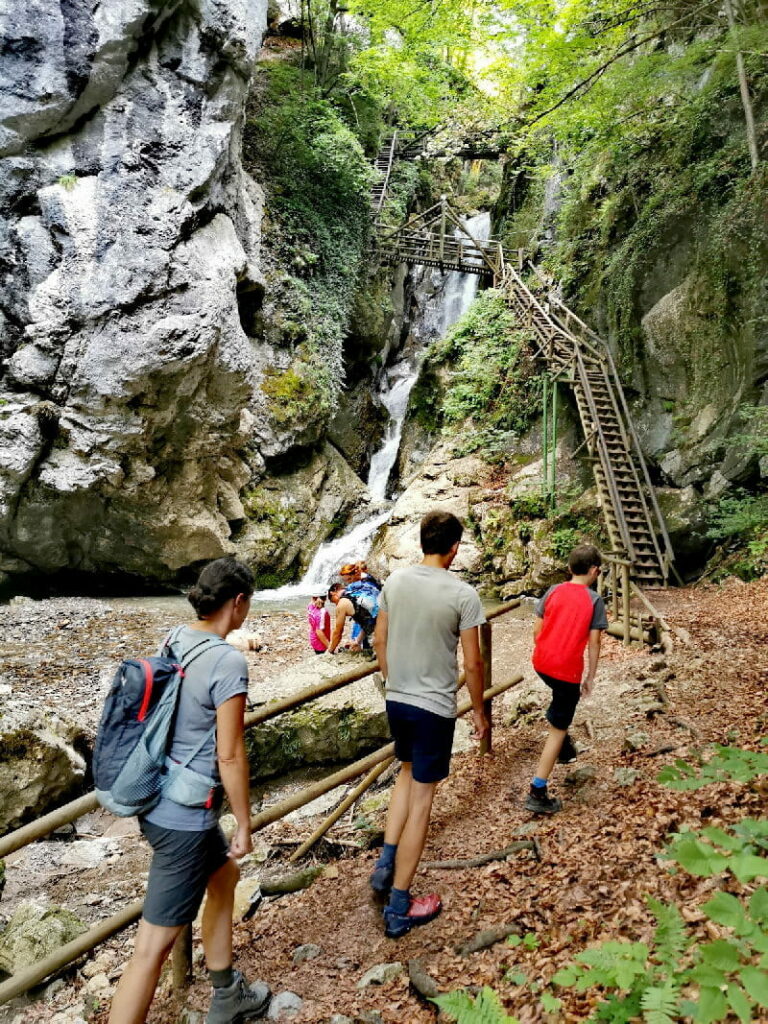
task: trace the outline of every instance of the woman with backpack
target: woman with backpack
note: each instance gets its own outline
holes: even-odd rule
[[[249,686],[246,658],[224,640],[246,620],[254,587],[251,570],[230,557],[208,563],[187,596],[197,615],[197,621],[172,630],[164,645],[184,668],[168,762],[170,780],[157,804],[140,818],[140,828],[153,850],[144,907],[131,958],[124,971],[112,1001],[109,1024],[144,1024],[162,968],[181,929],[195,920],[205,894],[207,898],[201,924],[202,940],[214,997],[205,1024],[238,1024],[265,1015],[272,993],[263,982],[250,987],[232,965],[232,917],[234,893],[240,872],[235,861],[251,851],[249,769],[244,740],[244,717]],[[217,822],[225,792],[238,826],[230,841],[226,840]],[[189,769],[189,785],[212,783],[208,800],[193,799],[184,794],[184,774]]]

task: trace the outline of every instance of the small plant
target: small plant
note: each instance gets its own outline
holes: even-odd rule
[[[58,179],[58,184],[67,191],[72,191],[77,184],[77,177],[74,173],[71,173],[60,176]]]
[[[491,988],[486,986],[474,998],[465,990],[459,990],[437,997],[432,1000],[443,1012],[450,1019],[456,1021],[456,1024],[519,1024],[516,1018],[508,1016],[504,1010],[497,995]]]
[[[713,783],[733,781],[748,782],[768,773],[768,753],[761,751],[754,751],[727,746],[716,746],[714,755],[703,765],[695,766],[681,759],[677,759],[674,764],[664,767],[657,776],[658,781],[670,788],[683,791],[696,790]],[[763,746],[768,742],[763,739]]]

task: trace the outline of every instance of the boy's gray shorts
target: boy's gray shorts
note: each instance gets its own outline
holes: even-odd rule
[[[150,924],[167,927],[185,925],[195,920],[210,878],[228,859],[228,843],[218,825],[204,831],[184,831],[165,828],[142,819],[139,827],[153,850],[142,917]]]

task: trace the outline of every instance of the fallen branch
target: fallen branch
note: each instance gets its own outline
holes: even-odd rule
[[[700,733],[697,728],[686,720],[678,716],[668,716],[666,721],[680,728],[689,731],[694,738],[698,740],[700,737]]]
[[[427,1000],[433,999],[439,995],[439,990],[435,981],[426,971],[422,962],[417,959],[412,959],[408,961],[408,974],[410,983],[418,995]]]
[[[507,938],[511,935],[519,935],[521,930],[518,925],[510,924],[506,924],[483,930],[478,933],[465,944],[454,946],[455,951],[463,957],[490,947]]]
[[[667,742],[669,743],[663,743],[651,750],[643,752],[648,757],[653,757],[673,752],[679,748],[680,744],[676,744]]]
[[[299,891],[310,886],[324,870],[324,866],[314,866],[279,877],[265,879],[260,882],[260,888],[263,895],[281,895]]]
[[[536,843],[532,840],[519,840],[502,849],[489,852],[469,859],[426,862],[421,866],[427,869],[457,869],[479,867],[494,861],[504,860],[512,854],[524,850],[532,850],[536,854]]]

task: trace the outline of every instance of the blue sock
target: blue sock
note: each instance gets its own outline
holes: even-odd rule
[[[543,779],[537,776],[533,776],[532,785],[536,788],[546,788],[548,779]]]
[[[381,853],[376,863],[376,867],[394,867],[397,848],[397,844],[393,844],[384,842]]]
[[[406,914],[410,906],[411,899],[409,890],[399,890],[392,887],[388,906],[392,911],[398,914]]]

